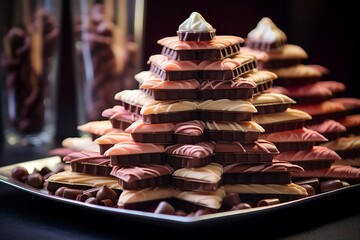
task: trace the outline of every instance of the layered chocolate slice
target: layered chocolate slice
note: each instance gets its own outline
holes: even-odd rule
[[[215,146],[214,152],[213,161],[219,163],[223,165],[230,163],[268,163],[272,162],[273,156],[279,152],[274,144],[268,141],[261,139],[251,142],[246,143],[234,142],[225,143],[217,142]]]
[[[147,188],[154,187],[169,186],[171,182],[171,177],[174,170],[173,168],[166,164],[159,165],[157,164],[142,164],[144,165],[132,166],[114,166],[111,172],[111,175],[117,178],[122,189],[127,190],[134,190]]]
[[[176,170],[172,175],[172,183],[174,187],[180,189],[184,190],[199,191],[215,191],[221,186],[222,182],[223,167],[220,164],[212,162],[202,167],[192,168],[181,168]]]
[[[303,167],[284,161],[273,160],[271,163],[252,164],[240,163],[232,163],[224,165],[223,182],[225,184],[250,184],[254,183],[259,184],[288,184],[292,182],[291,177],[292,172],[299,171],[304,171]]]

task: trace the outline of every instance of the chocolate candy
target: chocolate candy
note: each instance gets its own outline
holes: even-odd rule
[[[99,201],[106,200],[104,199],[109,199],[114,203],[115,203],[117,199],[117,195],[115,191],[112,189],[106,186],[102,186],[98,191],[96,194],[96,199]]]
[[[17,167],[12,168],[11,173],[11,177],[19,181],[20,181],[24,182],[26,178],[29,174],[28,170],[24,167],[20,166],[15,166]]]
[[[258,201],[257,206],[260,207],[273,205],[281,203],[279,202],[281,201],[277,198],[268,198],[266,199],[260,199],[262,200]]]
[[[34,134],[42,131],[45,123],[45,116],[46,106],[44,105],[48,92],[48,77],[53,55],[59,32],[57,27],[53,18],[45,13],[43,9],[39,9],[34,16],[34,21],[24,26],[24,30],[17,27],[11,27],[7,34],[5,35],[4,40],[9,46],[9,50],[4,53],[2,64],[6,70],[5,75],[6,89],[4,93],[9,102],[6,105],[11,127],[21,134]],[[30,49],[33,43],[38,43],[40,48],[38,53],[35,49]],[[38,63],[34,64],[35,60],[33,57],[35,53],[39,56]],[[34,32],[39,32],[39,39],[34,37]]]
[[[222,204],[220,210],[223,211],[227,211],[233,207],[241,202],[241,200],[238,194],[236,193],[227,193],[225,197],[223,199]]]
[[[349,184],[338,179],[333,179],[335,180],[329,180],[321,181],[320,184],[319,188],[321,193],[327,192],[341,188],[342,188],[349,185]]]
[[[29,185],[30,186],[37,188],[41,188],[43,187],[44,179],[40,173],[35,173],[37,172],[33,173],[32,173],[27,176],[25,180],[25,183]]]
[[[316,191],[316,190],[312,185],[308,184],[298,184],[301,186],[305,188],[308,194],[308,196],[312,196],[317,194]]]
[[[239,203],[235,205],[229,210],[232,211],[245,209],[249,209],[253,207],[248,203]]]

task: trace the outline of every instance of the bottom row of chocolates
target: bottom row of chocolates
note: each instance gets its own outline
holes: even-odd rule
[[[108,177],[101,176],[95,177],[91,175],[83,173],[72,172],[68,165],[61,162],[52,169],[45,167],[38,169],[34,168],[33,172],[29,173],[27,169],[21,166],[14,167],[11,172],[11,178],[15,179],[35,188],[45,190],[51,195],[76,201],[108,207],[127,209],[149,212],[159,214],[164,214],[180,216],[197,216],[220,212],[223,212],[269,206],[304,198],[350,186],[348,182],[338,179],[327,179],[327,180],[316,178],[297,180],[289,184],[226,184],[221,186],[215,191],[208,192],[200,191],[187,191],[176,189],[172,186],[158,187],[153,187],[137,190],[122,190],[116,181]],[[72,183],[66,182],[66,176],[71,175]],[[57,182],[51,180],[51,176],[58,176]],[[80,184],[80,182],[84,183],[85,178],[88,184]]]

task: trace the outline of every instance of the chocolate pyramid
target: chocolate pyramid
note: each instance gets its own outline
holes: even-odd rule
[[[276,134],[264,134],[267,140],[275,142],[282,152],[275,158],[290,161],[303,167],[306,171],[293,173],[294,179],[303,180],[311,178],[316,178],[321,181],[338,180],[343,181],[345,185],[359,182],[359,170],[348,166],[334,166],[342,164],[342,157],[358,156],[358,148],[355,143],[358,136],[353,136],[358,128],[358,116],[354,115],[348,116],[349,112],[359,108],[360,99],[350,98],[336,98],[336,94],[345,90],[345,85],[340,82],[325,79],[329,71],[323,66],[312,64],[302,64],[308,57],[307,53],[299,46],[286,43],[286,35],[268,18],[263,18],[258,24],[256,28],[249,33],[243,51],[257,55],[258,68],[276,73],[278,78],[269,92],[285,94],[297,101],[291,108],[305,112],[312,117],[305,120],[303,129],[319,132],[318,139],[314,139],[310,145],[303,145],[303,149],[283,149],[279,144],[294,138],[293,132],[280,132]],[[311,134],[306,134],[301,137],[310,139]],[[338,137],[353,134],[345,138]],[[347,124],[348,128],[341,123]],[[321,136],[325,137],[321,141]],[[264,45],[268,46],[265,50]]]

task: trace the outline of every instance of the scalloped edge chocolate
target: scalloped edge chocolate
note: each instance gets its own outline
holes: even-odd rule
[[[301,119],[297,120],[283,122],[279,122],[266,124],[260,124],[259,122],[259,125],[265,129],[265,133],[269,133],[285,131],[299,129],[305,126],[305,121],[304,119]]]
[[[257,84],[257,85],[253,90],[253,95],[261,93],[267,90],[273,86],[273,82],[274,82],[272,79],[271,81],[263,82],[265,83]]]
[[[292,103],[286,103],[282,104],[277,104],[259,105],[254,105],[257,110],[257,112],[253,114],[262,114],[273,113],[286,111],[289,107],[293,105]]]
[[[169,123],[184,122],[198,119],[198,110],[193,110],[191,111],[184,111],[172,112],[155,114],[143,115],[143,121],[146,123],[154,124],[159,123]]]
[[[149,89],[139,88],[143,91],[148,94],[155,100],[178,100],[183,99],[194,100],[198,100],[198,90],[196,89]]]
[[[83,173],[91,174],[95,175],[106,176],[110,176],[110,173],[112,169],[112,167],[110,164],[110,157],[107,165],[102,164],[98,164],[83,162],[71,161],[70,164],[72,171]]]
[[[314,160],[308,160],[300,161],[302,160],[293,161],[289,161],[292,163],[302,167],[306,170],[313,169],[329,168],[335,161],[334,159],[316,159]]]
[[[235,44],[219,49],[202,49],[196,50],[192,49],[188,50],[178,50],[167,47],[164,46],[161,51],[161,54],[168,57],[170,59],[179,61],[190,60],[222,60],[222,59],[230,57],[237,54],[240,50],[241,48],[241,44],[239,43],[240,44]]]
[[[188,70],[178,71],[180,70],[172,71],[166,71],[161,68],[153,63],[150,63],[150,67],[149,71],[150,71],[155,75],[161,79],[173,81],[180,80],[194,79],[201,80],[231,80],[243,75],[251,71],[252,70],[257,68],[257,64],[255,59],[249,59],[249,62],[244,63],[241,65],[239,65],[233,69],[219,70]]]

